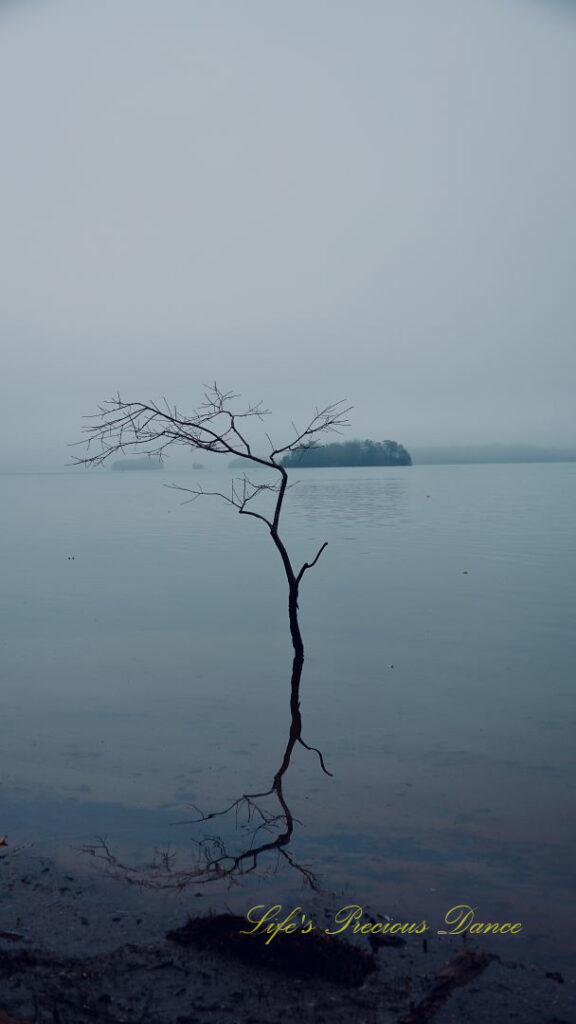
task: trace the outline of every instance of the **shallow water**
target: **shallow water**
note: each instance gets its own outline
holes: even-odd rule
[[[206,897],[244,909],[254,901],[306,900],[301,866],[313,871],[328,888],[342,889],[347,903],[366,904],[441,928],[444,913],[457,903],[475,905],[481,920],[523,921],[520,939],[500,939],[501,950],[535,957],[564,952],[570,942],[574,905],[574,717],[576,560],[573,528],[576,464],[302,470],[285,508],[285,536],[296,561],[310,560],[325,539],[330,545],[303,582],[300,606],[306,656],[301,694],[304,740],[322,751],[332,776],[322,773],[317,755],[298,746],[284,780],[284,793],[295,819],[289,861],[266,851],[231,897],[223,881],[202,889]],[[290,727],[288,703],[291,654],[282,566],[264,526],[207,497],[188,505],[163,482],[226,489],[229,472],[172,473],[168,464],[163,473],[76,470],[58,475],[1,475],[3,522],[0,725],[0,834],[64,851],[105,833],[112,848],[144,865],[153,846],[170,842],[185,860],[205,833],[218,836],[236,853],[249,843],[249,829],[236,829],[234,813],[195,827],[172,823],[223,809],[244,793],[266,791],[279,767]]]

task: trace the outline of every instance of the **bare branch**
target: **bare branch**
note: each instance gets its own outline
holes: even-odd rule
[[[305,445],[309,445],[318,434],[325,432],[339,432],[339,428],[348,425],[347,413],[351,411],[352,406],[343,408],[345,399],[327,406],[321,410],[317,409],[314,416],[304,430],[300,431],[292,424],[297,434],[296,438],[288,444],[272,451],[271,458],[285,452],[299,450]]]
[[[351,407],[345,407],[342,400],[317,411],[305,429],[296,433],[296,438],[289,444],[276,448],[267,433],[271,451],[267,458],[255,455],[247,438],[236,422],[241,419],[255,418],[261,421],[269,412],[260,402],[250,405],[242,411],[235,411],[228,406],[240,396],[231,391],[224,392],[215,383],[205,386],[204,401],[189,417],[183,416],[162,397],[162,407],[152,400],[144,403],[123,400],[119,393],[99,406],[96,414],[84,418],[99,421],[83,427],[86,438],[78,444],[84,444],[88,453],[94,444],[99,444],[99,450],[81,457],[72,457],[73,464],[86,465],[101,465],[112,455],[141,449],[143,454],[162,458],[167,448],[175,444],[183,445],[192,449],[244,458],[257,464],[279,469],[275,458],[288,451],[302,450],[314,443],[321,432],[334,431],[348,423],[346,416]]]
[[[215,383],[206,387],[204,395],[205,401],[187,418],[180,415],[176,407],[171,408],[164,397],[162,408],[152,400],[146,403],[124,401],[119,394],[99,406],[98,413],[86,419],[97,419],[97,423],[84,426],[84,433],[88,435],[84,442],[88,449],[93,442],[99,442],[100,451],[73,460],[73,464],[98,465],[115,453],[144,448],[144,454],[163,456],[166,449],[173,444],[182,444],[194,449],[249,458],[252,462],[270,466],[271,462],[253,454],[248,441],[236,424],[236,420],[251,417],[261,420],[269,413],[260,402],[240,412],[231,411],[227,404],[239,397],[233,392],[222,392]]]
[[[234,507],[241,514],[250,515],[263,521],[270,529],[273,525],[268,518],[262,514],[246,509],[247,504],[260,494],[266,492],[279,493],[279,484],[262,483],[258,484],[251,482],[245,474],[239,481],[239,486],[236,485],[236,481],[232,478],[230,495],[217,491],[205,491],[200,484],[197,488],[190,488],[175,484],[165,484],[166,487],[192,494],[191,498],[181,504],[187,504],[195,501],[198,497],[205,496],[218,497],[226,503]]]
[[[314,566],[318,561],[324,549],[328,546],[328,542],[324,542],[317,553],[315,557],[311,563],[304,563],[299,572],[296,578],[298,585],[306,571]]]

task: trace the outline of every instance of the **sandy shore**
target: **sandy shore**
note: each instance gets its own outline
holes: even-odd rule
[[[407,936],[406,944],[371,946],[365,935],[352,942],[333,939],[329,947],[319,936],[313,947],[304,936],[277,936],[272,957],[261,936],[239,940],[240,921],[232,917],[182,930],[190,915],[198,921],[198,902],[193,896],[174,898],[95,873],[68,869],[29,851],[9,851],[0,850],[0,1024],[24,1021],[36,1024],[244,1024],[271,1022],[396,1024],[514,1021],[521,1024],[572,1024],[576,1019],[576,977],[506,960],[491,949],[458,939],[423,942],[421,936]],[[316,913],[331,918],[340,902],[317,896]]]

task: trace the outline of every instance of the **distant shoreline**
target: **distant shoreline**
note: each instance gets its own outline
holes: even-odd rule
[[[414,465],[441,465],[452,464],[456,465],[493,464],[520,464],[561,462],[563,463],[576,462],[576,449],[551,447],[541,448],[531,445],[499,445],[423,446],[410,447]]]
[[[576,450],[540,450],[535,449],[515,453],[502,451],[492,453],[485,450],[482,456],[463,448],[447,450],[438,446],[438,448],[411,448],[412,466],[441,465],[554,464],[567,464],[576,462]],[[29,475],[72,475],[70,470],[78,468],[73,466],[66,466],[59,468],[42,468],[36,467],[0,469],[0,476]],[[197,472],[201,466],[192,464],[175,466],[170,463],[160,466],[145,466],[131,467],[129,472],[148,471],[159,468],[173,472]],[[296,467],[298,472],[311,469],[365,468],[363,469],[401,468],[405,467],[359,466],[355,467],[339,466],[309,467],[304,465]],[[245,460],[237,459],[219,467],[223,470],[245,468]],[[90,472],[109,474],[111,467],[98,467]],[[210,470],[217,467],[203,464],[202,470]],[[75,474],[80,479],[80,474]]]

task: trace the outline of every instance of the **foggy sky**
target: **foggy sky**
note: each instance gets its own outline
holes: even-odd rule
[[[166,397],[190,409],[201,399],[202,384],[213,379],[275,410],[268,427],[279,442],[291,438],[290,420],[302,424],[315,405],[346,397],[355,407],[347,437],[394,438],[405,444],[511,441],[575,445],[574,384],[576,377],[576,14],[573,3],[528,0],[100,0],[0,0],[1,189],[0,296],[2,333],[0,467],[62,465],[71,458],[67,443],[80,437],[81,417],[117,390],[130,400]]]

